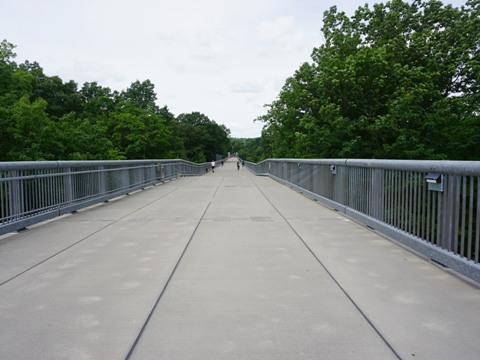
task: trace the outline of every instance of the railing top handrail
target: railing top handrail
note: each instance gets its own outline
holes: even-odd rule
[[[480,176],[480,161],[463,161],[441,160],[400,160],[378,159],[306,159],[282,158],[280,159],[267,159],[259,163],[268,162],[292,162],[305,164],[331,165],[356,167],[375,168],[410,171],[423,172],[435,172],[453,174],[463,175]]]
[[[259,163],[270,162],[291,162],[304,164],[331,165],[354,167],[377,168],[408,171],[425,172],[435,172],[462,175],[480,176],[480,161],[462,161],[440,160],[400,160],[378,159],[305,159],[285,158],[273,159],[269,158]],[[50,169],[72,167],[70,168],[90,166],[118,166],[139,165],[143,164],[150,165],[165,164],[175,162],[180,162],[198,166],[202,166],[209,163],[199,164],[180,159],[158,159],[154,160],[104,160],[82,161],[30,161],[8,162],[0,162],[0,171],[16,170]]]
[[[175,162],[180,162],[198,166],[204,165],[180,159],[159,159],[157,160],[103,160],[81,161],[29,161],[7,162],[0,162],[0,171],[13,170],[23,170],[46,169],[64,168],[69,167],[73,168],[77,167],[94,166],[92,167],[101,166],[114,166],[137,165],[145,164],[148,165],[165,164]]]

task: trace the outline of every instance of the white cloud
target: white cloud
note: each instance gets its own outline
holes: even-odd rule
[[[83,80],[79,83],[80,88],[84,82],[96,82],[100,85],[110,83],[121,83],[129,80],[126,76],[112,66],[106,66],[102,64],[95,62],[87,62],[79,61],[75,62],[71,68],[63,70],[62,72],[76,74],[81,74]],[[113,90],[122,90],[120,89],[110,89]]]
[[[259,47],[262,52],[282,51],[291,52],[303,48],[304,46],[305,35],[302,29],[296,28],[295,23],[293,18],[289,16],[283,16],[271,21],[264,21],[257,26],[257,30]]]
[[[185,35],[181,34],[174,34],[173,37],[175,44],[171,44],[172,51],[167,54],[169,61],[177,64],[183,72],[206,72],[223,70],[227,67],[230,60],[231,52],[228,42],[220,31],[209,30],[205,30],[192,34]]]
[[[260,93],[264,90],[264,86],[261,82],[255,81],[236,81],[238,82],[231,83],[230,86],[230,90],[235,93]]]

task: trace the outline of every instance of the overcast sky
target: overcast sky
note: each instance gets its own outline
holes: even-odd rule
[[[309,62],[312,49],[321,45],[323,40],[321,32],[323,12],[333,5],[350,16],[360,5],[386,1],[355,0],[98,0],[0,0],[0,40],[4,39],[16,45],[17,63],[37,61],[48,76],[58,75],[65,81],[74,80],[80,87],[86,82],[97,82],[102,86],[121,91],[137,80],[150,80],[155,86],[159,107],[166,105],[174,115],[198,111],[230,129],[232,137],[259,137],[263,124],[252,121],[267,111],[263,106],[275,100],[287,77],[292,76],[303,62]],[[464,4],[462,0],[445,0],[457,6]]]

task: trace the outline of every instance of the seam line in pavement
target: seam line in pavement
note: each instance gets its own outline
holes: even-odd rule
[[[154,313],[158,305],[174,275],[182,260],[198,229],[208,210],[214,198],[217,193],[220,186],[223,181],[223,177],[212,195],[212,197],[205,209],[202,215],[198,221],[189,239],[173,269],[168,278],[164,286],[156,300],[136,338],[129,351],[124,360],[129,360],[134,353],[135,349],[138,344]]]
[[[327,268],[302,237],[295,229],[290,223],[287,219],[271,201],[261,189],[258,185],[254,183],[254,184],[260,192],[275,210],[282,218],[291,229],[297,237],[321,266],[332,280],[344,294],[347,298],[362,316],[370,326],[381,339],[396,357],[397,359],[402,360],[401,356],[397,352],[393,347],[377,328],[360,307],[339,282]]]
[[[178,189],[173,189],[173,190],[159,197],[145,205],[126,215],[118,219],[117,219],[101,228],[76,242],[57,252],[37,263],[17,274],[10,278],[0,283],[0,287],[1,286],[11,281],[20,276],[37,267],[60,254],[66,251],[91,237],[100,232],[111,226],[125,218],[142,209],[163,198],[169,195]]]

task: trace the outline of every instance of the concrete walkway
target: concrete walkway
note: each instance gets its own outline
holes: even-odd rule
[[[266,177],[256,177],[244,169],[237,171],[235,162],[228,162],[205,176],[179,179],[33,227],[23,233],[0,237],[0,360],[65,359],[79,360],[164,359],[171,360],[258,359],[267,360],[322,359],[479,359],[480,291],[478,287],[417,256],[366,228]]]

